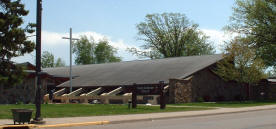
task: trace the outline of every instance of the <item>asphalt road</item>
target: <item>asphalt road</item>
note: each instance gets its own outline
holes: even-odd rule
[[[239,113],[208,116],[193,117],[187,118],[167,119],[148,121],[143,121],[127,123],[100,125],[88,126],[74,127],[52,128],[53,129],[276,129],[276,109],[272,110],[270,110],[250,112]]]

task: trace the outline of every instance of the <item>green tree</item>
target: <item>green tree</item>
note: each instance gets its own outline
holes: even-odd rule
[[[60,58],[58,58],[55,63],[55,67],[64,67],[65,65],[65,61]]]
[[[275,77],[276,79],[276,67],[273,68],[272,77]]]
[[[276,66],[276,1],[274,0],[236,0],[236,4],[233,8],[233,14],[230,18],[231,23],[225,29],[231,32],[237,33],[251,41],[248,44],[256,49],[256,55],[264,60],[264,63],[268,66]]]
[[[44,51],[42,55],[42,60],[41,65],[42,63],[42,68],[57,67],[64,67],[65,65],[65,61],[60,58],[58,58],[55,62],[55,58],[53,54],[47,51]]]
[[[86,36],[82,36],[81,39],[74,43],[73,48],[73,52],[76,56],[75,61],[76,64],[95,64],[113,62],[117,62],[121,61],[120,57],[115,56],[117,50],[110,45],[109,45],[108,41],[105,40],[99,41],[97,44],[92,37],[90,41]]]
[[[110,45],[109,46],[108,41],[104,40],[102,41],[101,41],[96,45],[94,53],[95,53],[95,57],[96,63],[101,64],[99,63],[115,62],[119,62],[121,61],[120,57],[116,57],[115,55],[117,51],[117,50]]]
[[[137,26],[139,39],[145,42],[144,46],[140,46],[145,50],[139,50],[135,48],[130,48],[129,51],[135,54],[152,58],[160,58],[184,56],[199,55],[210,54],[214,53],[212,45],[208,41],[208,37],[202,32],[198,28],[198,24],[195,24],[188,20],[188,19],[184,14],[174,13],[164,13],[162,14],[150,14],[146,15],[145,21],[138,24]]]
[[[31,28],[35,26],[33,25],[35,24],[28,24],[24,29],[23,26],[23,19],[22,17],[27,15],[28,11],[24,9],[24,5],[22,4],[20,0],[1,0],[0,3],[0,88],[3,86],[11,86],[17,84],[21,82],[24,74],[23,73],[23,68],[11,62],[11,58],[21,56],[25,54],[25,53],[29,53],[33,51],[35,46],[33,42],[28,40],[26,35],[34,32],[35,31]]]
[[[246,38],[237,37],[234,39],[226,46],[224,54],[224,60],[223,60],[217,64],[217,69],[213,71],[227,81],[232,80],[236,81],[240,84],[245,84],[243,83],[250,84],[250,85],[256,83],[267,76],[264,74],[265,66],[262,59],[257,56],[256,54],[256,50],[253,48],[249,46],[250,41]]]
[[[89,40],[86,36],[82,36],[80,40],[78,40],[75,44],[74,42],[73,48],[73,52],[76,56],[75,61],[76,64],[93,64],[95,63],[94,56],[95,43],[93,39]]]
[[[41,64],[42,68],[45,68],[54,67],[54,55],[51,53],[47,51],[44,51],[42,55],[42,57],[41,61],[42,59]]]
[[[272,78],[276,78],[276,67],[272,67],[271,70],[268,71],[268,76]]]
[[[274,67],[273,70],[273,77],[276,77],[276,67]]]

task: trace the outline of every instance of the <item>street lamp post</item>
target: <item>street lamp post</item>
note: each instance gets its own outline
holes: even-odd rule
[[[42,10],[42,0],[37,0],[37,9],[36,26],[36,94],[35,98],[36,112],[34,120],[34,122],[38,123],[42,122],[41,111],[41,79],[40,75],[41,71],[41,28]]]

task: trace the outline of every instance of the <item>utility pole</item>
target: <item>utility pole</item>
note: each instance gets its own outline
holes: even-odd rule
[[[35,98],[36,112],[34,120],[34,123],[44,123],[46,122],[42,121],[41,112],[41,76],[40,78],[41,70],[41,28],[42,10],[42,0],[37,0],[37,9],[36,26],[36,94]]]
[[[72,91],[72,40],[78,40],[80,39],[72,38],[72,28],[70,28],[70,37],[69,38],[67,37],[62,37],[62,39],[69,39],[70,41],[70,94]]]

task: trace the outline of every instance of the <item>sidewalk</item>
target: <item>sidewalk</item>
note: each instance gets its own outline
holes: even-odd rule
[[[79,123],[86,123],[98,121],[98,122],[105,121],[104,123],[119,123],[135,121],[151,120],[162,119],[174,118],[185,117],[204,116],[209,115],[213,115],[231,113],[235,113],[253,111],[263,110],[276,109],[276,105],[268,105],[264,106],[247,107],[241,108],[219,108],[210,110],[194,111],[174,112],[156,113],[140,114],[120,115],[101,116],[81,117],[76,117],[56,118],[45,118],[44,120],[46,121],[46,125],[66,124]],[[0,125],[12,124],[14,122],[10,119],[0,119]]]

